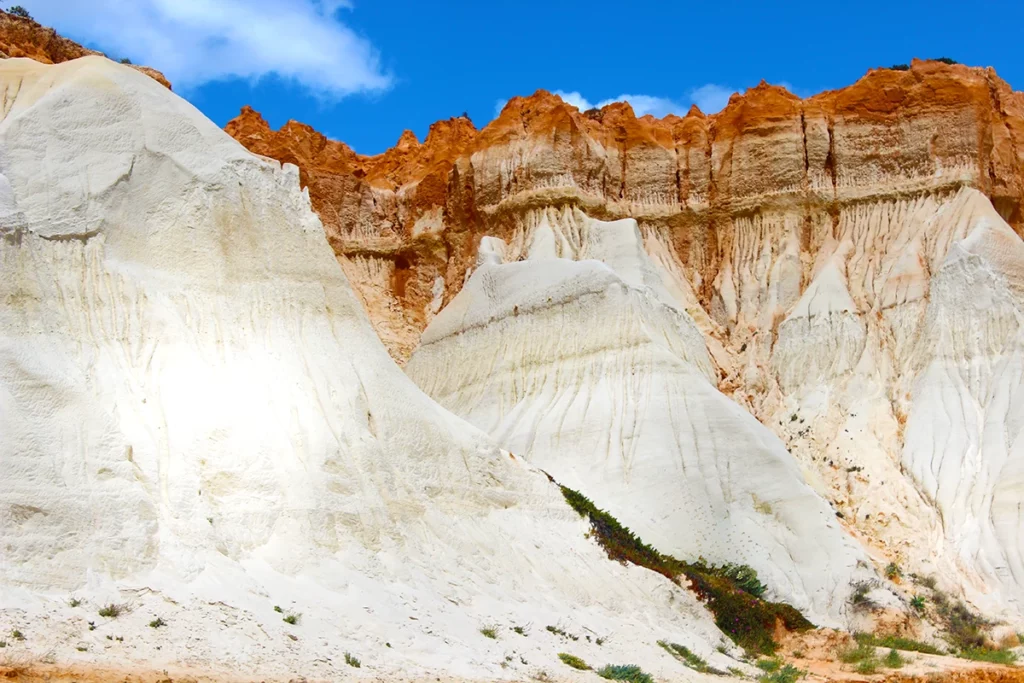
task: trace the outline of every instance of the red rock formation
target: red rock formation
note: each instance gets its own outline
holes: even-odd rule
[[[54,29],[43,26],[35,21],[0,11],[0,58],[13,58],[26,57],[42,63],[53,64],[67,61],[89,55],[99,55],[103,53],[85,48],[74,42],[57,34]],[[171,85],[161,72],[148,67],[131,65],[135,69],[153,78],[169,89]]]
[[[482,234],[511,238],[530,209],[573,204],[598,218],[634,217],[644,228],[660,231],[689,270],[701,305],[722,323],[736,323],[738,313],[716,298],[723,258],[737,245],[737,219],[752,219],[766,226],[786,216],[804,222],[804,242],[825,239],[820,225],[835,224],[843,208],[861,202],[949,191],[965,185],[981,189],[1018,232],[1024,231],[1024,94],[1015,92],[991,70],[915,60],[910,70],[876,69],[849,87],[802,100],[782,88],[763,83],[732,99],[721,113],[707,117],[695,107],[684,117],[635,117],[628,103],[617,103],[583,113],[546,91],[511,99],[498,118],[478,133],[465,118],[436,123],[422,146],[406,131],[395,147],[378,156],[364,157],[294,121],[275,132],[251,109],[245,109],[226,129],[255,152],[298,165],[333,244],[395,357],[404,360],[433,311],[459,291]]]

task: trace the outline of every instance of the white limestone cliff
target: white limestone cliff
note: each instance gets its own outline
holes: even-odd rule
[[[444,406],[494,436],[503,447],[541,467],[561,483],[586,493],[659,550],[683,558],[746,563],[755,568],[776,596],[804,610],[821,623],[845,624],[851,584],[872,576],[867,556],[839,525],[832,509],[805,483],[795,461],[773,434],[715,387],[715,371],[700,331],[646,254],[635,220],[596,222],[577,210],[547,210],[535,215],[529,230],[506,244],[490,238],[481,247],[481,264],[451,303],[430,324],[405,370],[422,388]]]
[[[555,654],[567,648],[596,664],[644,659],[645,669],[668,679],[694,675],[654,644],[660,637],[681,642],[721,669],[736,663],[715,649],[734,650],[693,595],[651,571],[611,563],[545,476],[427,398],[389,359],[338,266],[293,168],[250,154],[180,98],[145,76],[98,56],[50,66],[16,58],[0,63],[0,477],[0,631],[19,630],[26,636],[6,653],[62,666],[135,672],[164,670],[235,677],[336,679],[346,672],[345,651],[362,658],[361,674],[389,679],[516,679],[559,666]],[[615,285],[617,301],[634,303],[629,332],[659,331],[664,349],[644,353],[652,364],[691,354],[672,380],[706,384],[707,358],[681,316],[663,306],[650,308],[630,287]],[[591,285],[621,281],[608,267],[583,265],[572,273]],[[791,515],[788,489],[767,487],[765,500]],[[129,607],[117,620],[97,616],[98,607],[111,601]],[[581,637],[571,643],[543,628],[550,623]],[[756,446],[768,434],[752,427],[741,438]],[[793,470],[764,450],[773,472]],[[749,506],[737,476],[734,504]],[[478,631],[493,624],[501,635],[493,642]],[[531,628],[530,638],[513,633],[513,624]],[[274,607],[299,618],[288,625]],[[773,537],[770,552],[785,549]],[[147,627],[158,616],[167,626]]]

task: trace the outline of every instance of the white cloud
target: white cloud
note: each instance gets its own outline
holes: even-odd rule
[[[685,112],[685,108],[681,105],[670,99],[656,96],[623,94],[617,97],[599,102],[598,107],[602,107],[615,102],[629,102],[636,116],[639,117],[650,114],[660,119],[670,113],[680,114]]]
[[[96,46],[114,58],[126,57],[164,72],[177,90],[186,90],[211,82],[233,78],[255,80],[270,74],[294,81],[316,95],[331,100],[356,92],[383,90],[391,85],[391,78],[382,68],[374,46],[347,26],[338,16],[341,9],[352,7],[347,0],[129,0],[26,0],[25,4],[36,19],[67,36]]]
[[[690,91],[689,96],[691,101],[705,114],[712,114],[721,111],[727,104],[731,95],[736,91],[732,88],[710,83],[701,86]]]
[[[567,103],[578,108],[581,111],[586,111],[593,108],[593,104],[585,98],[577,91],[568,92],[559,90],[554,90],[553,94],[557,95]]]

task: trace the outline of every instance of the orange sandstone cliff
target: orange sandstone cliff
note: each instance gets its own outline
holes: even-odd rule
[[[576,207],[597,218],[635,217],[648,244],[652,235],[679,258],[701,307],[729,332],[764,303],[757,297],[723,295],[723,290],[748,288],[759,280],[737,272],[730,256],[754,232],[774,234],[758,247],[779,252],[784,233],[796,235],[804,262],[837,226],[843,213],[873,203],[954,192],[963,185],[980,189],[1018,233],[1024,230],[1024,94],[1015,92],[991,70],[916,60],[910,70],[875,69],[851,86],[803,100],[780,87],[764,84],[733,96],[723,112],[708,117],[694,107],[683,117],[635,117],[629,105],[621,102],[583,113],[546,91],[511,99],[498,118],[478,132],[464,117],[435,123],[422,144],[407,130],[393,148],[378,156],[363,156],[295,121],[276,131],[248,107],[225,129],[254,152],[297,165],[334,247],[391,352],[401,362],[409,356],[429,318],[458,291],[474,262],[480,236],[491,235],[514,241],[542,211]]]
[[[43,26],[36,21],[0,11],[0,58],[29,58],[42,63],[55,64],[90,55],[99,55],[103,53],[88,49],[58,34],[54,29]],[[169,89],[171,84],[160,71],[146,66],[130,65],[135,69],[153,78]]]

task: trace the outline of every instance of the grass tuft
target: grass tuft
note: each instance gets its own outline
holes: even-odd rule
[[[100,617],[116,618],[125,611],[124,605],[111,603],[99,609],[98,613]]]
[[[345,663],[354,668],[361,668],[361,663],[359,659],[347,652],[344,652],[344,659]]]
[[[944,654],[939,649],[926,643],[902,637],[892,636],[886,636],[880,637],[873,634],[861,632],[854,635],[858,643],[879,647],[885,647],[898,650],[907,651],[914,651],[926,654],[937,655]]]
[[[906,658],[905,658],[899,654],[898,650],[894,649],[890,649],[883,661],[883,665],[888,668],[902,668],[907,662]]]
[[[571,667],[578,670],[591,670],[591,668],[583,659],[567,653],[558,653],[558,657],[562,662]]]
[[[300,616],[299,614],[287,614],[283,619],[284,622],[294,626],[298,623]]]
[[[626,681],[629,683],[654,683],[652,676],[644,672],[639,666],[633,665],[607,665],[597,672],[599,676],[608,680]]]
[[[166,625],[166,623],[161,617],[157,617],[157,618],[149,623],[149,627],[154,628],[158,628],[162,627]]]
[[[594,535],[611,560],[638,565],[659,573],[680,585],[684,576],[690,587],[715,616],[716,625],[745,650],[767,654],[773,653],[778,645],[772,640],[776,622],[781,621],[790,631],[803,631],[813,628],[813,624],[791,605],[762,600],[766,587],[759,580],[755,570],[745,565],[726,564],[718,566],[706,563],[702,558],[695,562],[684,562],[668,555],[664,555],[645,543],[608,513],[598,508],[590,499],[574,490],[561,486],[562,493],[569,505],[581,516],[588,518]]]
[[[486,626],[479,629],[479,632],[484,636],[491,639],[497,639],[497,631],[496,627],[490,626]]]
[[[81,605],[82,601],[75,597],[69,598],[68,604],[70,607],[75,608]]]
[[[758,678],[760,683],[794,683],[798,680],[806,675],[806,671],[801,670],[787,663],[776,671],[767,673]]]
[[[683,662],[690,668],[702,673],[721,673],[709,667],[706,661],[694,653],[685,646],[660,640],[657,644],[678,659]]]
[[[1005,650],[993,649],[985,647],[977,647],[958,651],[957,656],[961,658],[977,661],[982,661],[1009,666],[1014,664],[1017,659],[1017,655],[1013,652],[1009,650]]]

